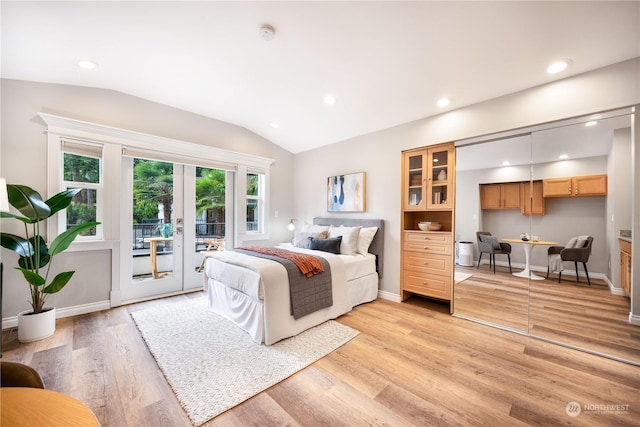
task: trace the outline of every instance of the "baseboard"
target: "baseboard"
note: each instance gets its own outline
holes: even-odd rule
[[[379,290],[378,293],[378,298],[379,298],[399,303],[402,302],[400,295],[398,294],[393,293],[385,291]]]
[[[601,279],[610,284],[610,282],[608,278],[605,274],[596,272],[589,272],[589,277],[595,279]],[[547,268],[546,266],[531,265],[530,270],[541,274],[546,276]],[[566,268],[562,271],[563,277],[567,276],[571,276],[575,280],[576,275],[574,269],[568,269]],[[525,264],[512,262],[511,267],[515,270],[521,270],[525,268]],[[502,261],[497,261],[495,266],[500,266],[508,269],[509,266],[508,262]],[[579,278],[586,280],[586,276],[583,271],[579,271]],[[489,265],[489,262],[483,259],[479,265]],[[608,287],[612,288],[612,294],[615,288],[611,285]],[[477,259],[474,264],[477,268]],[[557,274],[556,272],[551,274]]]
[[[639,315],[635,315],[631,313],[629,315],[629,323],[636,325],[640,325],[640,317]]]
[[[56,308],[56,318],[63,318],[110,309],[111,305],[109,301],[102,301],[93,303],[61,308]],[[2,329],[10,328],[14,328],[18,326],[18,320],[17,316],[11,316],[2,319]]]

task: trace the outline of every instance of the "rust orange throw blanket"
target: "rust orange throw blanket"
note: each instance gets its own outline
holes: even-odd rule
[[[324,268],[320,260],[313,256],[307,254],[299,253],[277,248],[256,246],[246,246],[237,248],[240,249],[254,252],[266,255],[275,256],[289,260],[295,263],[300,270],[301,273],[308,277],[324,272]]]

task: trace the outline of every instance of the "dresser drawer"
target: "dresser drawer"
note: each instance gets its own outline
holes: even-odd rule
[[[410,251],[435,254],[448,255],[452,255],[452,238],[451,233],[443,232],[405,232],[403,248],[406,251]]]
[[[431,254],[450,255],[452,254],[452,246],[450,243],[446,243],[425,239],[420,241],[409,240],[405,240],[403,247],[404,251],[409,251],[425,253]]]
[[[403,273],[403,291],[406,291],[426,296],[449,300],[451,299],[451,276],[443,276],[423,273],[419,273],[405,270]]]
[[[417,272],[451,276],[452,268],[452,260],[451,256],[447,255],[426,254],[418,252],[410,252],[406,251],[403,255],[403,269]]]

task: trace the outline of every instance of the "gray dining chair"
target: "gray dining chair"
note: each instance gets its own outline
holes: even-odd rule
[[[479,269],[480,263],[483,253],[488,253],[490,258],[490,270],[493,265],[493,272],[495,275],[495,254],[507,254],[509,266],[509,271],[512,272],[511,266],[510,255],[512,247],[509,243],[501,242],[489,232],[483,231],[476,232],[479,255],[477,269]]]
[[[591,285],[586,263],[587,263],[592,251],[593,236],[588,236],[584,243],[576,247],[552,246],[548,248],[548,255],[560,255],[561,261],[573,261],[575,266],[576,282],[579,282],[578,266],[578,262],[581,262],[583,266],[589,286]],[[562,282],[561,281],[562,270],[558,270],[558,283]],[[547,277],[548,278],[550,270],[550,266],[548,266]]]

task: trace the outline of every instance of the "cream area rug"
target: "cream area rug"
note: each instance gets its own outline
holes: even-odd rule
[[[131,314],[146,343],[191,421],[195,426],[200,425],[288,377],[338,348],[356,336],[358,331],[334,321],[329,321],[296,336],[279,342],[271,346],[258,345],[240,328],[228,320],[208,310],[205,297],[154,306]]]
[[[454,281],[455,283],[459,283],[467,279],[473,275],[471,274],[457,271],[455,272]]]

